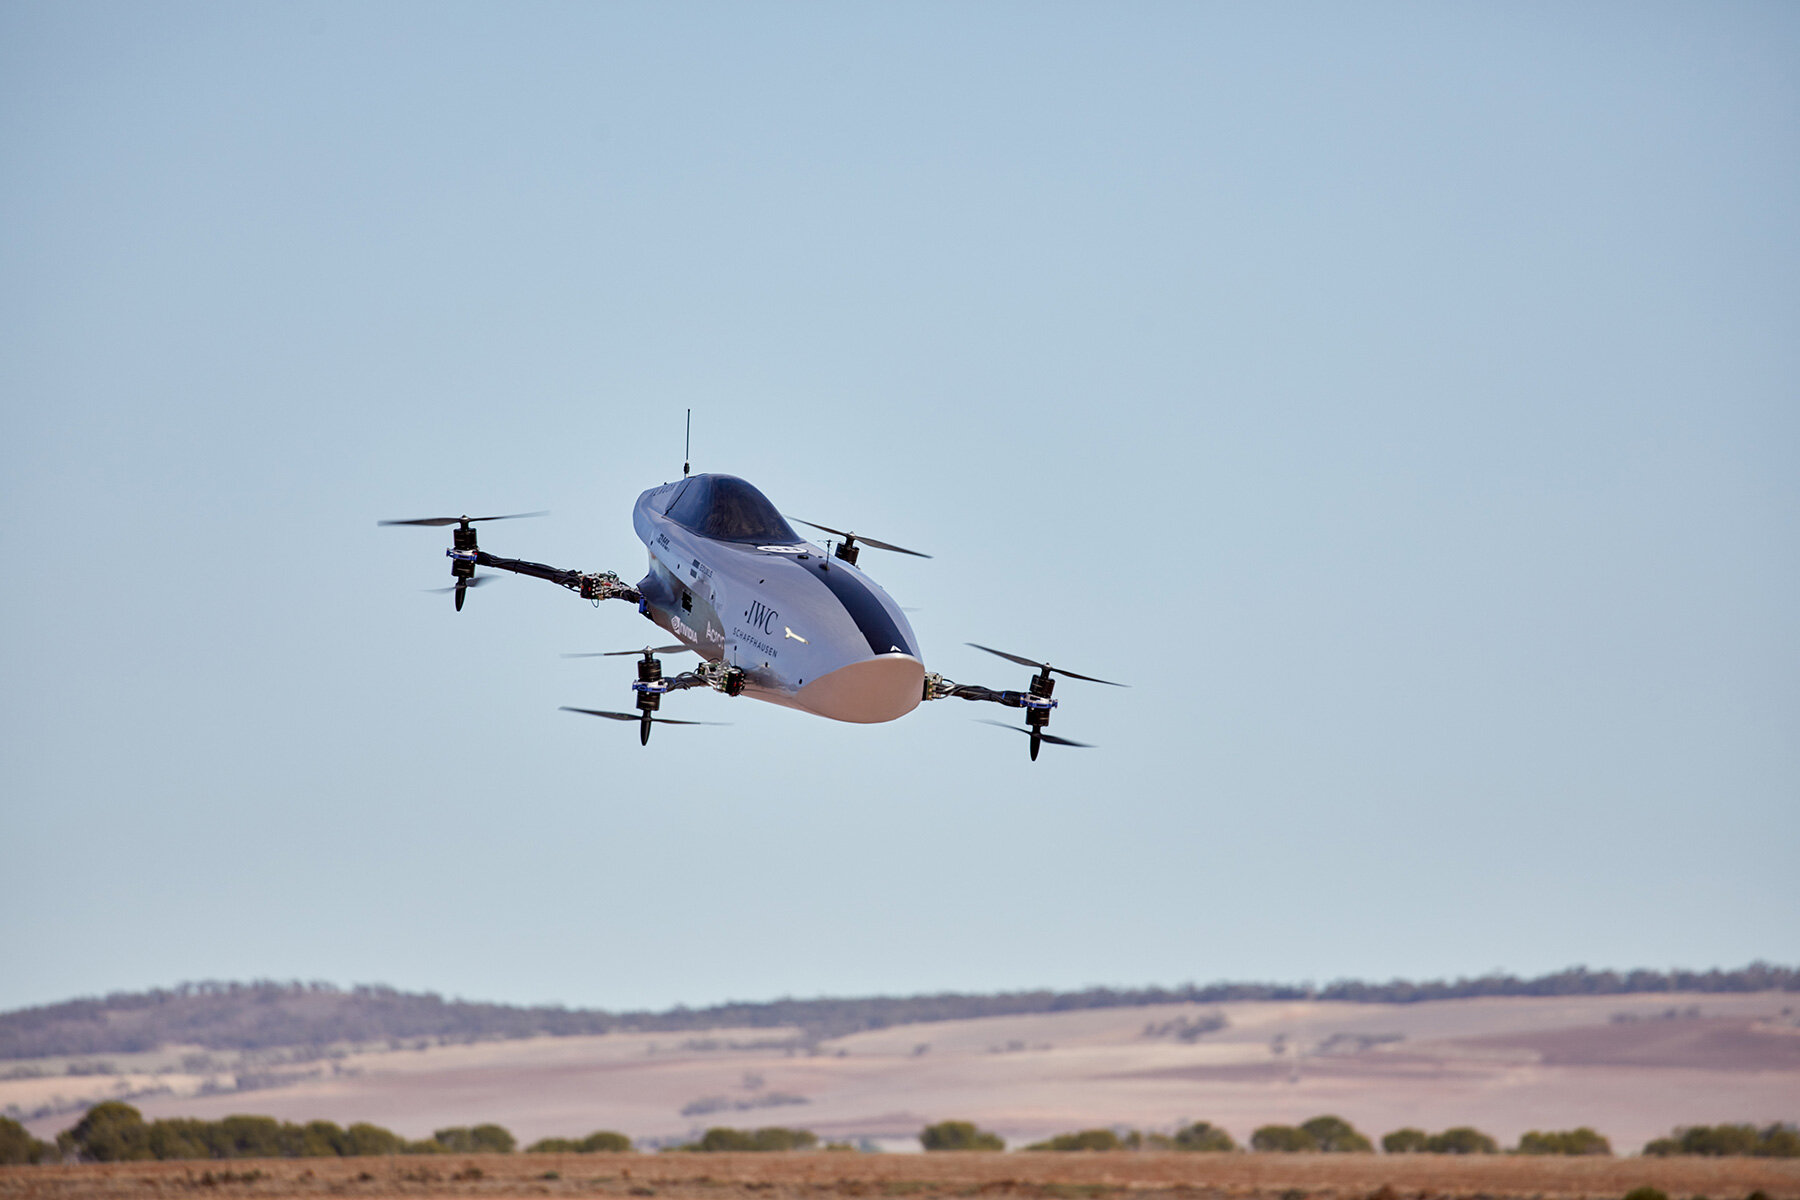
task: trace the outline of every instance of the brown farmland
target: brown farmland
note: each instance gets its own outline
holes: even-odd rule
[[[866,1154],[815,1152],[782,1154],[549,1155],[457,1155],[368,1159],[99,1164],[0,1168],[0,1200],[137,1200],[173,1196],[523,1197],[528,1196],[662,1197],[666,1200],[807,1200],[978,1197],[1056,1200],[1409,1200],[1605,1200],[1647,1184],[1673,1196],[1736,1200],[1758,1190],[1774,1200],[1800,1199],[1800,1161],[1764,1159],[1579,1159],[1506,1156],[1111,1153],[1030,1153]]]
[[[647,1144],[690,1138],[712,1125],[801,1127],[828,1139],[915,1150],[922,1126],[947,1119],[972,1120],[1019,1146],[1057,1133],[1100,1126],[1169,1133],[1186,1121],[1210,1121],[1244,1144],[1259,1125],[1337,1114],[1373,1138],[1406,1125],[1433,1131],[1471,1124],[1511,1147],[1523,1131],[1594,1127],[1624,1156],[1678,1125],[1800,1120],[1800,995],[1760,993],[1467,999],[1399,1005],[1337,1002],[1241,1003],[1102,1009],[910,1024],[809,1043],[796,1029],[553,1037],[361,1052],[280,1067],[296,1074],[279,1085],[241,1091],[202,1090],[204,1080],[144,1062],[138,1075],[0,1079],[0,1107],[56,1109],[26,1122],[34,1136],[49,1139],[79,1119],[83,1100],[128,1094],[146,1118],[263,1114],[290,1121],[373,1122],[415,1139],[447,1126],[499,1122],[526,1144],[614,1129]],[[1717,1188],[1695,1187],[1676,1200],[1699,1194],[1720,1200]]]

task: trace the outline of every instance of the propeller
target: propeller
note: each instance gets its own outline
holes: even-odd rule
[[[1029,747],[1030,759],[1035,762],[1038,758],[1042,743],[1047,741],[1053,744],[1081,748],[1089,748],[1089,744],[1077,742],[1043,732],[1042,723],[1030,723],[1024,728],[1015,727],[994,721],[983,721],[986,723],[1024,733],[1030,738]]]
[[[998,721],[982,718],[980,722],[1001,728],[1023,733],[1033,737],[1034,741],[1041,741],[1059,745],[1080,748],[1093,748],[1092,744],[1080,742],[1024,727],[1018,727]]]
[[[473,576],[479,556],[476,531],[472,527],[473,523],[487,521],[543,516],[547,511],[541,510],[536,512],[478,517],[436,517],[377,521],[379,526],[458,526],[453,532],[452,562],[451,573],[456,581],[447,591],[454,591],[456,611],[460,612],[463,607],[467,589],[486,581]]]
[[[434,589],[420,589],[431,594],[444,594],[460,590],[466,587],[479,587],[503,579],[505,576],[491,575],[482,575],[473,577],[456,585]]]
[[[1039,670],[1046,674],[1057,674],[1085,681],[1099,683],[1117,687],[1129,687],[1127,685],[1104,680],[1059,668],[1052,668],[1048,664],[974,643],[965,643],[971,647],[980,649],[1019,665]]]
[[[848,546],[858,541],[867,546],[924,558],[928,558],[932,556],[872,538],[825,526],[793,517],[788,517],[803,525],[842,537]]]
[[[400,525],[419,526],[446,526],[460,524],[466,526],[474,522],[478,522],[507,519],[532,518],[547,515],[548,509],[535,512],[478,517],[460,516],[389,520],[381,520],[376,523],[380,526]]]
[[[651,656],[688,651],[692,648],[683,645],[670,645],[659,647],[646,647],[640,650],[626,650],[607,652],[578,652],[561,654],[562,658],[577,658],[644,655]]]
[[[718,725],[723,723],[676,719],[654,716],[649,710],[641,710],[636,714],[562,706],[560,710],[621,721],[638,723],[640,727],[640,745],[647,745],[653,724],[692,725]]]
[[[634,722],[647,721],[655,723],[679,725],[724,725],[728,723],[687,720],[655,716],[645,713],[628,713],[561,706],[559,711],[565,711],[622,721]]]

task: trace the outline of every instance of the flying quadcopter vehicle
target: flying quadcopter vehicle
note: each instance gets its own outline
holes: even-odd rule
[[[563,586],[596,603],[621,599],[680,640],[678,644],[608,654],[641,655],[633,684],[636,713],[566,707],[565,711],[640,724],[640,743],[647,744],[653,724],[707,724],[658,716],[664,694],[703,686],[847,722],[876,723],[901,718],[923,702],[953,697],[1024,709],[1024,727],[988,722],[1028,734],[1030,758],[1036,760],[1042,743],[1075,747],[1087,745],[1047,733],[1056,676],[1125,687],[975,643],[967,644],[1036,671],[1024,692],[957,683],[925,669],[916,637],[900,607],[856,565],[862,547],[929,557],[867,536],[799,520],[838,539],[831,554],[802,538],[763,493],[741,478],[724,474],[687,474],[681,480],[643,491],[632,511],[635,531],[649,551],[649,573],[633,587],[613,572],[587,573],[493,555],[478,547],[475,524],[543,513],[423,518],[377,522],[382,525],[453,526],[450,559],[456,610],[463,608],[466,590],[495,577],[476,575],[477,567],[531,576]],[[659,655],[693,651],[703,659],[693,670],[665,677]]]

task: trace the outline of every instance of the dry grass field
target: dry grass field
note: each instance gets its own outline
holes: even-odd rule
[[[0,1200],[147,1200],[168,1196],[297,1197],[325,1196],[510,1197],[543,1196],[662,1197],[666,1200],[810,1200],[969,1197],[1033,1200],[1518,1200],[1615,1200],[1639,1185],[1655,1186],[1674,1199],[1738,1200],[1758,1190],[1773,1200],[1800,1199],[1800,1161],[1757,1159],[1560,1159],[1517,1157],[1127,1153],[890,1155],[816,1152],[789,1154],[637,1155],[500,1155],[411,1158],[110,1164],[0,1168]]]

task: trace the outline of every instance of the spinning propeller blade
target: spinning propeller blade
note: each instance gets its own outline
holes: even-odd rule
[[[1078,742],[1040,731],[1035,734],[1030,728],[1013,726],[1006,723],[983,718],[980,722],[1001,728],[1023,733],[1029,736],[1035,736],[1036,740],[1052,744],[1080,748],[1093,748],[1092,744]]]
[[[503,576],[493,575],[480,575],[471,578],[457,585],[433,589],[420,589],[430,594],[443,594],[453,592],[465,587],[469,588],[482,586],[504,578]]]
[[[919,557],[928,558],[932,556],[869,537],[803,520],[791,516],[787,518],[803,525],[872,547]]]
[[[377,521],[378,526],[401,525],[424,526],[444,526],[505,519],[531,518],[547,515],[548,509],[535,512],[478,517],[439,517],[412,519],[384,520]]]
[[[1130,686],[1084,675],[1060,668],[1052,668],[1048,664],[974,643],[965,643],[971,647],[980,649],[1019,665],[1041,670],[1047,674],[1056,674],[1085,681],[1094,682],[1117,687],[1126,687]]]
[[[692,648],[682,645],[670,645],[658,647],[646,647],[640,650],[627,650],[608,652],[587,652],[565,653],[560,657],[569,658],[577,658],[611,656],[627,656],[671,654],[690,650]]]
[[[561,706],[558,711],[566,711],[621,721],[637,723],[646,720],[660,724],[687,725],[723,725],[727,723],[676,719],[637,713],[625,713],[612,711],[596,710],[567,706]]]

